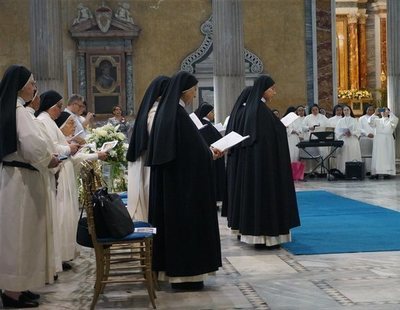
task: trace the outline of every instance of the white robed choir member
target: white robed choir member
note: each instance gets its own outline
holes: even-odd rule
[[[325,131],[328,123],[328,119],[323,115],[319,113],[319,106],[315,103],[310,109],[310,113],[304,118],[303,125],[303,130],[304,136],[306,141],[310,141],[311,133],[321,131]],[[306,150],[315,157],[321,156],[322,157],[326,157],[328,151],[327,147],[319,147],[311,148],[311,147]],[[312,170],[316,165],[315,160],[311,160],[307,162],[306,172]],[[303,150],[300,157],[303,158],[311,158]],[[323,173],[325,171],[320,171]]]
[[[41,174],[43,181],[43,187],[46,188],[47,193],[46,216],[47,238],[46,251],[47,255],[46,260],[46,283],[50,284],[54,282],[54,277],[58,271],[62,270],[60,260],[58,266],[56,266],[57,262],[55,256],[55,243],[54,238],[53,215],[53,211],[56,207],[56,199],[55,194],[56,184],[55,173],[57,172],[57,168],[52,169],[48,169]],[[37,125],[39,130],[39,135],[46,143],[48,151],[52,154],[56,154],[57,153],[53,143],[44,126],[41,121],[36,118],[34,114],[38,109],[40,105],[40,98],[37,90],[33,99],[25,104],[25,107],[28,112]]]
[[[343,118],[343,108],[342,106],[338,104],[337,106],[336,104],[333,110],[333,115],[332,117],[328,119],[328,122],[327,127],[332,128],[336,128],[336,126],[339,120]]]
[[[46,191],[42,182],[38,182],[41,178],[40,173],[44,171],[49,167],[55,167],[59,161],[47,151],[46,143],[38,134],[38,128],[29,113],[23,106],[26,101],[32,100],[36,86],[33,76],[29,70],[22,66],[14,65],[7,69],[0,84],[0,204],[0,287],[4,290],[1,296],[4,307],[20,308],[37,307],[39,303],[26,297],[26,290],[43,287],[46,281]]]
[[[57,216],[60,220],[60,230],[61,256],[63,263],[78,257],[79,253],[76,241],[77,227],[79,215],[79,202],[77,176],[81,166],[81,162],[85,160],[106,159],[106,153],[102,152],[87,154],[78,152],[72,156],[69,156],[60,166],[57,189]],[[60,130],[64,135],[57,143],[68,146],[67,137],[73,136],[76,128],[76,124],[72,115],[67,112],[63,111],[55,121]]]
[[[52,146],[56,154],[67,156],[75,154],[78,148],[77,145],[65,145],[64,143],[60,143],[64,138],[62,133],[54,122],[55,119],[59,117],[63,107],[62,96],[55,91],[50,90],[40,95],[40,104],[39,108],[35,113],[38,119],[43,125],[48,136],[50,137]],[[62,265],[62,250],[60,223],[63,219],[58,216],[59,212],[59,207],[57,201],[57,194],[56,181],[54,178],[54,171],[49,171],[48,173],[51,181],[49,190],[49,194],[53,202],[52,204],[52,219],[53,223],[54,255],[56,271],[59,272],[63,270]],[[59,174],[60,165],[57,171]]]
[[[395,143],[393,133],[396,128],[398,123],[398,119],[388,108],[384,108],[384,112],[381,112],[377,109],[376,113],[370,117],[369,122],[372,127],[376,129],[374,139],[372,155],[371,171],[371,175],[377,176],[378,175],[383,175],[386,177],[396,174],[395,155]],[[381,114],[381,118],[377,115]]]
[[[169,78],[165,76],[159,76],[153,80],[146,91],[139,109],[133,129],[127,153],[128,167],[128,203],[127,207],[130,214],[133,219],[137,220],[148,221],[149,197],[150,168],[145,166],[147,145],[155,114],[157,110],[159,101],[161,95],[168,85]]]
[[[291,162],[298,162],[300,158],[299,153],[299,149],[297,146],[298,143],[303,140],[303,129],[302,131],[304,116],[298,118],[290,124],[288,125],[287,129],[288,141],[289,151]]]
[[[368,121],[370,117],[374,114],[375,110],[372,105],[368,105],[365,110],[364,115],[359,118],[360,132],[361,133],[360,138],[360,143],[361,155],[362,159],[365,163],[365,171],[370,174],[371,171],[371,166],[372,156],[373,142],[375,134],[375,128],[371,127]]]
[[[336,163],[337,169],[341,171],[344,175],[345,171],[346,162],[355,161],[361,161],[361,154],[359,140],[360,133],[359,126],[357,119],[351,116],[351,111],[348,106],[344,106],[343,109],[344,117],[339,120],[336,125],[335,132],[336,139],[344,142],[343,146],[338,151],[336,157]]]

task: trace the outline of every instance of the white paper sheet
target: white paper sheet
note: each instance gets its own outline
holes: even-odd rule
[[[287,127],[292,123],[298,118],[299,118],[299,116],[293,112],[290,112],[290,113],[286,115],[286,116],[281,119],[281,121],[285,126],[286,127]]]
[[[207,127],[207,124],[203,125],[202,123],[195,113],[192,113],[189,115],[192,120],[196,126],[198,128],[196,129],[201,129],[205,127],[206,125]]]
[[[218,123],[213,126],[221,133],[224,133],[226,129],[222,124],[223,123]]]
[[[99,151],[106,152],[114,148],[118,143],[118,141],[114,140],[116,141],[113,141],[105,142],[100,149],[101,150]]]
[[[211,143],[211,147],[215,148],[223,152],[241,142],[250,137],[251,136],[243,136],[233,131],[227,135],[212,144]]]

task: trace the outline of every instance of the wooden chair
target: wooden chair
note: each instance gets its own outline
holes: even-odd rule
[[[93,242],[96,260],[96,280],[94,288],[94,295],[90,309],[94,309],[99,296],[103,291],[106,284],[113,283],[118,283],[122,284],[143,282],[146,286],[150,301],[154,309],[156,308],[155,301],[156,297],[152,269],[152,234],[148,233],[133,233],[121,239],[107,238],[97,238],[94,222],[92,198],[92,193],[102,186],[100,168],[98,163],[94,162],[84,162],[81,172],[83,187],[82,201],[86,212],[89,232]],[[134,227],[143,226],[149,226],[146,222],[137,222]]]

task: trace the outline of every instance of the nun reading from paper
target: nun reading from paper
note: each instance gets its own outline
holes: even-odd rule
[[[213,181],[212,160],[220,157],[224,154],[217,150],[211,150],[200,135],[199,131],[185,110],[185,106],[191,104],[196,93],[198,80],[188,72],[180,72],[172,77],[169,85],[160,102],[154,121],[150,136],[148,152],[148,162],[151,166],[150,195],[149,206],[149,222],[157,229],[157,233],[154,237],[153,268],[158,274],[159,280],[168,280],[174,289],[201,289],[206,275],[217,271],[221,264],[221,255],[219,231]]]
[[[255,82],[252,90],[247,101],[243,120],[244,124],[243,135],[250,135],[250,138],[244,141],[243,159],[242,163],[243,175],[241,179],[241,194],[239,233],[240,233],[242,242],[258,245],[255,247],[276,246],[282,243],[291,241],[290,234],[290,229],[300,225],[295,190],[293,183],[287,137],[286,128],[267,106],[269,102],[275,94],[275,82],[268,75],[261,75]]]
[[[153,80],[146,91],[141,103],[136,119],[133,130],[127,153],[128,167],[128,210],[132,218],[139,220],[148,221],[148,210],[150,173],[150,168],[145,166],[146,151],[147,151],[149,135],[162,93],[164,92],[168,85],[170,78],[165,76],[159,76]]]
[[[201,120],[202,124],[207,125],[199,131],[209,146],[213,143],[222,138],[221,133],[216,129],[212,123],[214,120],[214,107],[207,103],[203,103],[195,112],[199,119]],[[214,161],[214,174],[216,197],[216,201],[222,201],[225,189],[225,158],[221,158]]]

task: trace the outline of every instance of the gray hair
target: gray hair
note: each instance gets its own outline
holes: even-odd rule
[[[69,106],[73,104],[77,101],[82,101],[82,102],[84,101],[84,97],[78,94],[73,94],[68,100],[67,106]]]

